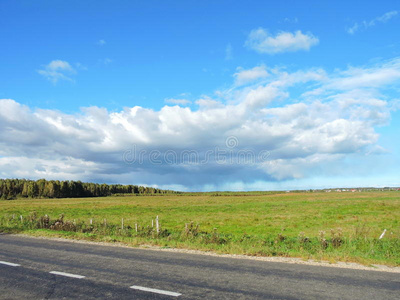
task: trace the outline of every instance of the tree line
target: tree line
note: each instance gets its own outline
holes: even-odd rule
[[[109,184],[88,183],[79,181],[67,181],[49,180],[41,179],[36,181],[23,179],[0,179],[0,198],[3,199],[30,198],[68,198],[91,197],[100,197],[109,196],[115,194],[132,194],[141,195],[164,194],[176,193],[178,192],[167,190],[163,190],[155,188],[133,185]]]

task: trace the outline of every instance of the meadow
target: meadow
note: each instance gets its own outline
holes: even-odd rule
[[[0,231],[38,235],[123,243],[134,246],[146,244],[153,245],[247,255],[301,257],[307,259],[356,262],[368,265],[373,264],[400,265],[400,191],[375,191],[373,192],[343,192],[255,193],[210,193],[146,196],[116,196],[92,198],[35,199],[0,200]],[[159,220],[159,230],[156,229],[156,215]],[[387,230],[383,238],[379,238],[385,228]]]

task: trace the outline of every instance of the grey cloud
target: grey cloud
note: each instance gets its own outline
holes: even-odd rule
[[[344,70],[329,74],[322,70],[305,70],[290,73],[276,70],[255,84],[243,87],[234,84],[228,90],[219,92],[224,98],[231,99],[228,103],[221,99],[202,98],[213,105],[201,105],[196,111],[188,107],[165,106],[159,110],[133,107],[117,112],[110,112],[103,108],[94,107],[84,108],[80,114],[67,114],[52,110],[33,110],[13,100],[0,100],[0,170],[2,177],[16,177],[94,180],[100,182],[121,182],[128,183],[185,186],[191,189],[200,189],[206,186],[222,186],[233,182],[278,181],[311,176],[313,172],[329,172],[321,166],[337,163],[348,155],[375,154],[371,149],[379,149],[378,135],[373,127],[385,123],[390,117],[390,107],[388,99],[382,95],[387,82],[394,83],[398,78],[399,65],[397,59],[374,67]],[[362,77],[363,72],[369,76],[376,77],[386,74],[380,84],[368,88],[358,84],[358,88],[351,91],[342,88],[342,82]],[[141,162],[131,162],[126,154],[134,148],[145,153]],[[291,97],[291,88],[303,90],[302,102],[296,104]],[[181,159],[184,151],[197,155],[198,160],[190,163]],[[255,159],[243,162],[238,160],[251,152]],[[218,151],[225,151],[227,161],[218,160]],[[166,157],[172,153],[180,158],[171,163]],[[229,137],[236,139],[233,144],[226,144]],[[261,160],[257,157],[261,153],[269,153]],[[318,89],[319,93],[312,93],[313,89]]]

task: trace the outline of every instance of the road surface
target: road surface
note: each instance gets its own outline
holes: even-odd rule
[[[0,238],[0,299],[189,299],[400,299],[400,274],[371,271],[334,268],[261,261],[151,250],[109,246],[39,239],[3,234]]]

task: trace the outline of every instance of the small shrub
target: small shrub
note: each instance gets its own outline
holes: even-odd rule
[[[192,222],[185,224],[185,228],[182,234],[184,237],[189,238],[193,238],[197,236],[198,236],[199,232],[199,225],[194,226],[194,223]]]
[[[319,234],[319,241],[322,249],[326,249],[328,246],[328,242],[325,238],[325,231],[320,231]]]
[[[298,239],[301,245],[302,244],[307,244],[311,242],[311,240],[307,237],[306,237],[304,232],[300,232],[299,235]]]
[[[342,236],[343,234],[341,228],[339,228],[335,231],[334,229],[331,229],[332,242],[332,246],[335,248],[336,248],[340,247],[343,243],[344,242]]]
[[[275,242],[278,243],[278,242],[282,242],[286,239],[285,236],[284,237],[282,233],[279,233],[277,236],[277,238]]]

